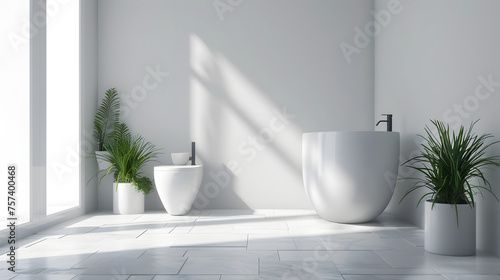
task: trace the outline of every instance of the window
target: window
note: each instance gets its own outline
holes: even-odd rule
[[[78,0],[65,1],[47,0],[47,29],[46,44],[47,48],[46,67],[47,82],[46,99],[46,122],[47,132],[46,157],[47,201],[47,215],[74,207],[79,206],[80,150],[79,146],[80,114],[79,106],[80,88],[80,16]]]
[[[17,0],[1,0],[0,5],[0,30],[2,38],[0,42],[0,73],[2,84],[2,108],[0,112],[0,155],[0,170],[2,186],[0,190],[0,219],[4,225],[8,216],[7,209],[8,190],[7,181],[7,166],[16,165],[15,184],[15,201],[14,210],[19,224],[29,221],[30,201],[30,88],[30,48],[29,19],[30,6],[28,0],[21,1]]]
[[[3,177],[0,192],[0,219],[5,224],[8,217],[7,206],[8,196],[7,169],[10,164],[16,166],[15,214],[20,231],[17,232],[17,237],[22,238],[56,221],[62,221],[73,218],[81,213],[80,196],[80,164],[82,157],[80,153],[80,0],[1,0],[0,5],[0,64],[2,107],[0,111],[0,173]],[[0,231],[3,235],[7,230],[3,227]],[[0,244],[7,242],[2,238]]]

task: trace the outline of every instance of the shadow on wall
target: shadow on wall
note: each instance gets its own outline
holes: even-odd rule
[[[279,189],[290,184],[302,188],[301,159],[300,153],[302,132],[292,123],[296,116],[285,107],[274,103],[258,88],[253,84],[228,61],[226,57],[214,52],[196,35],[190,35],[192,77],[190,81],[190,116],[191,138],[197,142],[198,154],[204,165],[204,177],[199,194],[193,207],[200,209],[207,208],[212,204],[229,208],[256,208],[264,206],[271,201],[277,202],[282,198]]]

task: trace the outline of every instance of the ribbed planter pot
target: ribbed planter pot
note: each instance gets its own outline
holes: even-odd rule
[[[425,201],[425,250],[429,252],[442,255],[459,256],[475,255],[476,251],[476,209],[467,204],[457,205],[458,209],[458,228],[455,207],[450,204],[442,204],[436,203],[432,208],[432,200]]]
[[[144,213],[144,201],[145,197],[143,193],[136,190],[134,186],[130,183],[118,183],[118,190],[116,187],[116,181],[113,184],[113,214],[140,214]]]
[[[108,162],[104,160],[103,160],[98,156],[101,155],[109,155],[109,152],[105,151],[95,151],[96,156],[98,165],[99,171],[101,170],[105,170],[107,171],[111,165],[112,164]]]

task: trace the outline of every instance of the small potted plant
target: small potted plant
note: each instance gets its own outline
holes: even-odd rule
[[[153,188],[153,183],[151,179],[143,175],[143,169],[146,163],[154,160],[158,156],[158,151],[153,144],[146,142],[142,136],[138,136],[132,137],[127,126],[123,123],[120,123],[112,135],[113,141],[105,143],[105,148],[110,154],[98,155],[98,158],[109,163],[110,167],[106,170],[106,174],[102,175],[101,180],[106,175],[112,172],[115,180],[113,188],[113,212],[116,214],[137,214],[144,213],[144,196],[148,194]]]
[[[106,92],[104,97],[96,113],[94,120],[94,126],[93,135],[97,145],[97,150],[94,152],[97,159],[99,170],[107,170],[110,165],[106,161],[102,160],[102,156],[98,155],[110,155],[106,150],[106,145],[110,145],[113,139],[112,135],[119,123],[120,104],[118,94],[116,88],[109,88]]]
[[[428,137],[418,135],[424,139],[421,153],[405,162],[403,164],[421,173],[423,178],[403,178],[416,180],[415,184],[408,190],[401,200],[417,189],[424,188],[429,190],[418,201],[417,206],[425,200],[425,251],[445,255],[473,255],[476,251],[476,229],[475,204],[474,196],[484,190],[496,197],[492,191],[491,186],[484,174],[484,168],[491,166],[499,167],[499,156],[485,156],[487,148],[499,142],[485,143],[488,139],[494,137],[490,134],[475,135],[472,130],[477,121],[471,123],[470,127],[466,130],[463,125],[457,133],[450,131],[449,125],[444,125],[441,121],[432,121],[436,129],[436,134],[426,126],[425,130]]]

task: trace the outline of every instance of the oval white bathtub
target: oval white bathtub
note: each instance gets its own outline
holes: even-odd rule
[[[336,131],[332,132],[315,132],[303,134],[302,153],[302,162],[304,186],[309,200],[319,216],[330,221],[344,223],[361,223],[371,221],[382,213],[387,206],[393,194],[398,172],[399,162],[400,141],[399,132],[371,131]]]

